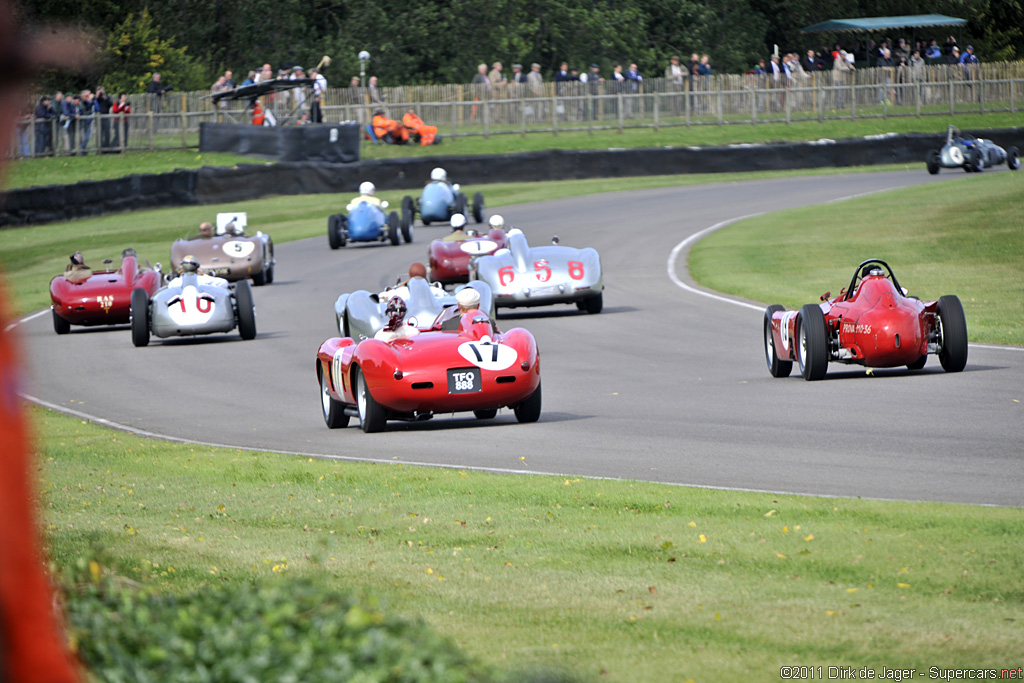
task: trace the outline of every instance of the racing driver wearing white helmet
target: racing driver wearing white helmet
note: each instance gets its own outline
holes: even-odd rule
[[[359,202],[365,202],[373,204],[377,206],[381,206],[381,200],[375,196],[376,189],[374,183],[367,181],[360,183],[359,190],[359,197],[352,203]]]

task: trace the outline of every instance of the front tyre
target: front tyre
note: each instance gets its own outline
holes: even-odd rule
[[[472,211],[475,222],[478,224],[482,223],[484,218],[484,199],[481,192],[475,192],[473,200]]]
[[[1007,165],[1010,170],[1017,170],[1020,166],[1020,154],[1018,148],[1015,146],[1011,146],[1007,151]]]
[[[150,338],[149,299],[148,292],[140,287],[132,291],[131,300],[131,315],[132,341],[135,347],[142,347],[147,346]]]
[[[236,319],[240,335],[243,340],[253,340],[256,336],[256,326],[254,305],[251,288],[247,280],[242,280],[236,284],[235,292],[236,308]]]
[[[940,163],[941,156],[939,150],[932,150],[927,157],[926,163],[929,174],[936,175],[940,172],[941,162]]]
[[[415,208],[413,198],[407,195],[403,197],[401,205],[402,217],[402,222],[403,226],[412,226],[415,219]]]
[[[915,361],[907,365],[908,370],[914,371],[923,369],[925,366],[928,358],[927,354],[923,354]]]
[[[535,422],[539,419],[541,412],[541,385],[539,382],[536,390],[526,399],[514,408],[514,413],[519,423],[530,423]]]
[[[982,172],[984,168],[984,163],[981,152],[976,149],[969,150],[968,159],[968,164],[971,171],[978,173]]]
[[[54,330],[57,335],[61,335],[68,334],[70,330],[70,323],[66,320],[59,316],[56,310],[51,309],[52,311],[53,324]]]
[[[323,416],[327,427],[331,429],[344,428],[348,426],[350,417],[344,411],[344,405],[340,402],[334,399],[330,394],[328,378],[318,360],[321,391]]]
[[[814,304],[807,304],[802,307],[797,322],[798,327],[797,338],[797,354],[801,372],[806,381],[815,381],[824,378],[827,371],[828,360],[827,333],[824,316],[819,306]]]
[[[772,329],[772,318],[774,313],[783,311],[785,309],[780,305],[775,304],[767,307],[764,314],[764,320],[763,329],[766,359],[769,371],[772,376],[776,378],[784,378],[790,376],[792,369],[793,362],[780,360],[777,354]]]
[[[482,420],[486,420],[495,418],[497,414],[497,409],[487,409],[485,410],[477,410],[473,411],[476,418]]]
[[[588,298],[583,301],[583,309],[589,314],[597,314],[601,312],[603,308],[603,292],[595,296]]]
[[[328,235],[329,245],[332,250],[335,250],[344,245],[341,239],[341,234],[340,215],[336,214],[328,217]]]
[[[386,411],[372,396],[366,382],[365,377],[360,368],[356,367],[355,372],[356,376],[355,380],[357,405],[361,423],[361,427],[365,433],[375,433],[383,431],[386,423]]]
[[[940,348],[938,354],[941,366],[947,372],[961,372],[965,367],[968,354],[968,343],[965,317],[961,303],[957,297],[952,295],[940,297],[936,309],[936,323],[939,329],[939,342]]]

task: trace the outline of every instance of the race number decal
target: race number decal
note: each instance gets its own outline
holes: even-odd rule
[[[462,343],[458,348],[460,355],[475,366],[485,370],[496,371],[504,370],[512,366],[518,358],[517,352],[511,347],[489,341],[476,341]]]
[[[332,379],[332,383],[338,393],[341,394],[344,386],[343,360],[342,359],[344,347],[337,349],[334,355],[331,366]]]
[[[462,242],[460,246],[460,250],[465,253],[472,255],[476,255],[489,254],[497,248],[497,243],[490,240],[473,240]]]
[[[506,266],[498,269],[499,279],[499,284],[502,286],[506,286],[514,280],[514,270],[513,266]]]
[[[584,263],[577,261],[568,261],[568,273],[571,278],[575,280],[581,280],[584,276]]]
[[[551,270],[546,260],[541,260],[534,262],[534,268],[536,272],[536,277],[539,282],[547,282],[551,277]]]
[[[238,258],[244,258],[250,255],[254,250],[256,245],[253,242],[232,240],[224,243],[222,252],[231,257]]]
[[[101,308],[103,309],[104,313],[109,313],[109,310],[112,306],[115,298],[111,295],[102,295],[97,297],[97,301]]]
[[[207,322],[211,319],[216,308],[215,302],[210,295],[201,293],[193,286],[187,286],[182,291],[180,295],[168,301],[168,314],[173,321],[179,325],[188,326],[200,325]]]
[[[791,319],[798,314],[795,310],[784,313],[784,314],[780,322],[780,334],[783,350],[787,352],[789,351],[790,342],[789,325]]]

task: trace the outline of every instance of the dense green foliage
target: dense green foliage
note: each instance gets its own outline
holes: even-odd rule
[[[183,596],[152,591],[132,581],[106,574],[97,561],[81,559],[69,574],[75,575],[65,594],[70,636],[84,665],[101,680],[113,682],[180,681],[269,681],[452,682],[492,680],[484,669],[461,653],[453,641],[438,635],[422,623],[405,620],[386,614],[372,597],[360,598],[302,580],[277,580],[213,585]]]
[[[127,78],[144,84],[156,67],[181,90],[207,88],[222,69],[233,69],[239,83],[247,71],[269,61],[274,67],[315,64],[325,53],[335,59],[327,75],[337,85],[359,72],[358,51],[365,49],[371,53],[370,71],[390,85],[469,81],[478,62],[540,63],[548,75],[563,59],[582,68],[595,61],[608,73],[613,63],[634,61],[647,76],[660,76],[672,54],[709,53],[715,71],[738,72],[747,69],[776,44],[788,51],[835,40],[837,36],[800,34],[801,27],[832,18],[940,13],[966,18],[971,22],[961,36],[973,42],[983,62],[1024,57],[1024,5],[1018,0],[888,0],[882,3],[799,0],[783,3],[755,0],[709,3],[692,0],[628,0],[624,2],[569,0],[519,0],[499,4],[482,0],[442,0],[432,3],[396,0],[384,6],[370,0],[318,0],[312,3],[295,0],[184,0],[172,3],[151,3],[144,0],[35,0],[25,10],[31,21],[79,21],[98,30],[104,39],[95,76],[136,68]],[[47,85],[71,87],[79,82],[55,75]],[[950,30],[918,31],[917,38],[934,36],[941,41]],[[147,9],[159,36],[144,23]],[[131,59],[113,54],[119,48],[132,54]],[[193,67],[192,57],[204,66],[200,75]],[[135,43],[128,50],[124,39]]]

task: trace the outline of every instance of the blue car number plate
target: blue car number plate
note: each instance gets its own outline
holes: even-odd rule
[[[482,391],[481,372],[479,368],[456,368],[454,369],[448,369],[448,388],[449,394],[455,394],[474,393]]]

